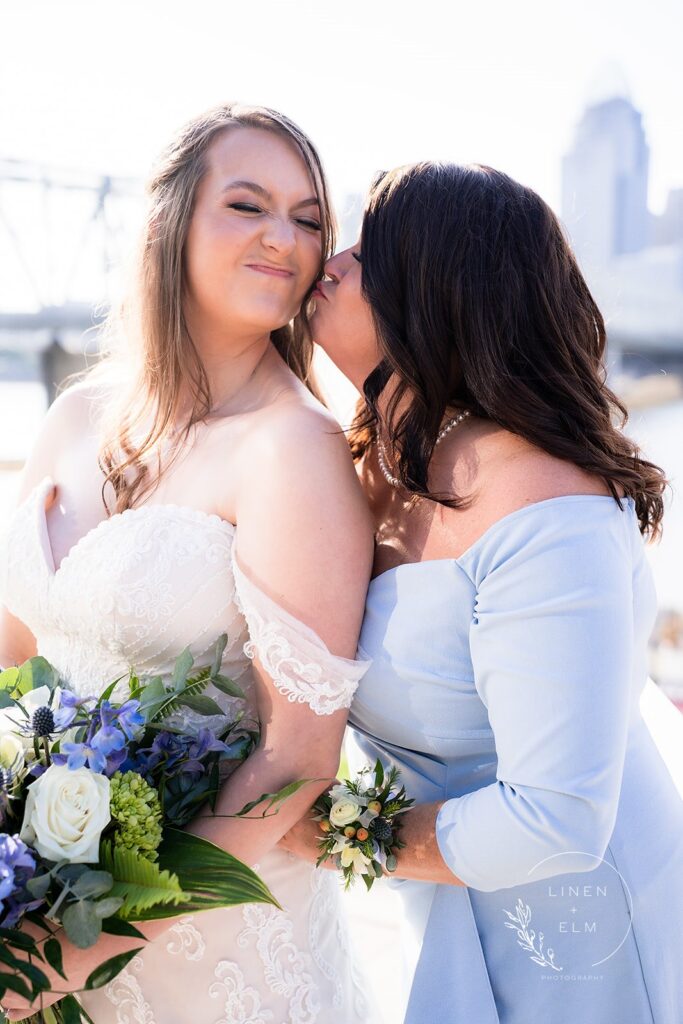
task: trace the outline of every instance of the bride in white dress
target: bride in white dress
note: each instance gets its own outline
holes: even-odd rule
[[[307,387],[311,353],[306,314],[310,293],[334,242],[325,181],[313,146],[291,122],[271,111],[233,106],[212,110],[187,126],[171,144],[150,184],[150,209],[137,269],[136,292],[127,298],[118,326],[129,346],[122,379],[113,383],[112,363],[60,397],[51,409],[27,466],[4,546],[0,664],[19,663],[38,652],[53,662],[71,689],[89,695],[133,666],[142,673],[165,674],[187,645],[200,665],[221,632],[229,634],[222,669],[247,691],[247,713],[259,719],[262,733],[257,748],[223,785],[216,811],[225,815],[297,778],[317,778],[265,820],[200,817],[190,827],[256,867],[284,909],[255,904],[145,925],[150,943],[107,988],[81,998],[95,1024],[350,1024],[373,1019],[352,964],[339,904],[343,896],[336,874],[318,870],[275,845],[335,776],[349,703],[367,664],[353,660],[372,560],[372,530],[343,433]],[[91,952],[62,943],[70,987],[78,988],[94,965],[133,943],[105,935]],[[8,992],[10,1020],[26,1015],[28,1004]],[[227,712],[245,703],[213,692]]]

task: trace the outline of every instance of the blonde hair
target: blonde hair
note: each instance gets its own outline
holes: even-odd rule
[[[281,135],[296,146],[310,174],[321,210],[321,261],[318,276],[322,276],[325,261],[335,249],[335,222],[321,161],[311,141],[289,118],[269,108],[229,103],[214,108],[186,123],[162,154],[147,185],[149,203],[134,266],[133,286],[118,308],[109,313],[102,335],[107,355],[90,374],[94,382],[110,383],[110,393],[123,368],[123,389],[116,388],[116,402],[107,411],[98,462],[106,478],[103,487],[103,501],[107,482],[114,487],[116,513],[131,507],[154,489],[162,470],[160,443],[172,435],[182,387],[190,386],[191,413],[179,432],[185,441],[193,425],[205,418],[211,408],[212,397],[208,377],[189,333],[184,313],[184,249],[198,186],[207,169],[206,152],[219,133],[235,127],[259,128]],[[272,343],[296,376],[319,398],[311,367],[313,347],[309,329],[310,300],[313,282],[295,319],[271,333]],[[145,460],[154,457],[157,469],[153,477]],[[178,446],[163,466],[165,472],[178,454]]]

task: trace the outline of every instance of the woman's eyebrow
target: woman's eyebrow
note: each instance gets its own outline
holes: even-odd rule
[[[246,189],[253,192],[262,198],[268,201],[272,201],[272,196],[270,192],[262,186],[254,182],[246,180],[236,180],[226,184],[222,190],[222,194],[237,189]],[[296,209],[307,206],[314,205],[319,205],[319,200],[314,195],[297,203],[293,208]]]

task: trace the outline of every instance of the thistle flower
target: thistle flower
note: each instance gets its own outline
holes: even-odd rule
[[[154,862],[158,856],[157,850],[162,838],[162,811],[157,791],[135,772],[129,771],[124,773],[117,772],[111,779],[110,802],[110,810],[111,816],[117,827],[114,840],[115,845],[129,849]]]
[[[34,734],[39,738],[48,737],[55,731],[55,718],[52,709],[48,706],[41,706],[34,711],[32,718],[32,727]]]

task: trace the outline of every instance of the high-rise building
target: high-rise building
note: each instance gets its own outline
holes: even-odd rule
[[[648,245],[649,216],[647,206],[649,152],[640,113],[627,98],[611,97],[586,109],[578,125],[572,148],[563,160],[562,189],[562,215],[576,252],[585,269],[602,267],[620,255],[639,251]]]
[[[660,215],[652,215],[651,226],[651,240],[653,245],[668,245],[683,242],[683,188],[676,188],[669,192],[665,210]]]

